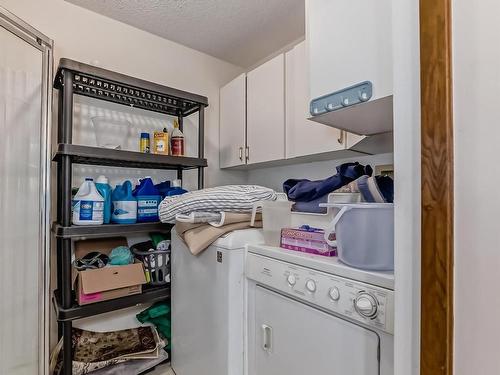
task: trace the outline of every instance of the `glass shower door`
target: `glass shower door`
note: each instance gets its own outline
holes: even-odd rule
[[[46,338],[47,328],[47,268],[48,170],[47,160],[49,106],[48,91],[48,52],[42,43],[24,30],[20,31],[15,18],[10,23],[4,10],[0,9],[0,222],[0,374],[20,375],[45,373]]]

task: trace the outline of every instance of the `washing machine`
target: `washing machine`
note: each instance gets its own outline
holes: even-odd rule
[[[305,374],[324,375],[393,375],[394,349],[394,275],[388,272],[367,272],[344,265],[334,258],[309,255],[277,248],[249,245],[246,262],[246,274],[248,285],[246,340],[246,375],[301,375]]]
[[[172,265],[171,269],[172,279],[171,287],[172,323],[172,356],[171,363],[176,375],[242,375],[244,370],[244,322],[245,280],[244,275],[245,245],[263,243],[263,235],[261,229],[246,229],[231,232],[220,238],[200,254],[196,256],[192,255],[186,245],[176,232],[172,230]]]

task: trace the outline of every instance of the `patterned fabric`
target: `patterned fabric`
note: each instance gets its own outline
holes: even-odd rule
[[[228,185],[189,192],[179,196],[167,197],[162,201],[159,207],[160,220],[165,223],[174,223],[176,215],[181,214],[186,214],[197,211],[212,212],[219,212],[223,211],[230,212],[251,212],[254,203],[259,201],[276,199],[276,193],[271,189],[259,186],[251,185]]]
[[[73,340],[73,359],[76,361],[90,363],[88,362],[104,361],[117,358],[126,355],[153,351],[157,346],[156,338],[151,327],[138,327],[138,328],[109,332],[96,332],[86,331],[79,329],[73,329],[72,342]]]
[[[158,335],[154,327],[145,326],[126,330],[107,332],[94,332],[73,328],[72,335],[72,350],[73,354],[72,371],[72,375],[83,375],[88,374],[96,370],[115,365],[134,359],[149,359],[158,358],[160,349],[164,347],[165,343],[159,339]],[[62,372],[62,339],[56,347],[51,357],[51,369],[53,374],[58,374]]]

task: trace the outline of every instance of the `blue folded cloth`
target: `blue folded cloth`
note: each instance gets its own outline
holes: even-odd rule
[[[294,203],[292,207],[292,211],[297,212],[314,213],[319,214],[323,214],[327,213],[327,208],[318,206],[322,203],[328,203],[328,194],[308,202],[301,202],[299,201]]]
[[[336,167],[337,173],[334,175],[323,180],[311,181],[307,179],[289,179],[283,183],[283,190],[287,195],[289,200],[300,202],[309,202],[325,196],[326,195],[332,192],[364,175],[371,176],[373,171],[370,165],[364,166],[356,162],[353,163],[346,163]]]

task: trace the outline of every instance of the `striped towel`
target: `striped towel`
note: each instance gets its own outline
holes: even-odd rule
[[[173,223],[177,214],[188,214],[195,211],[214,212],[219,212],[223,211],[230,212],[251,212],[254,203],[260,201],[276,199],[276,193],[271,189],[259,186],[251,185],[228,185],[189,192],[178,196],[167,197],[160,203],[159,210],[160,220],[165,223]]]

